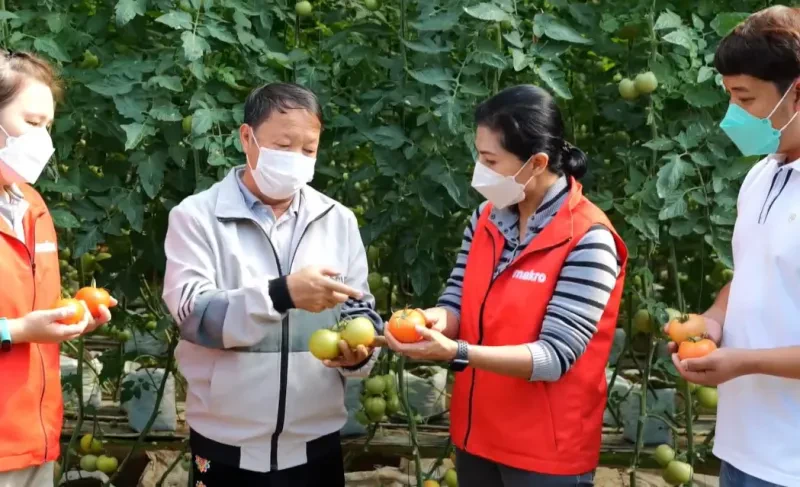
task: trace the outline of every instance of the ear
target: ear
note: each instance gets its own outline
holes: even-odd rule
[[[255,143],[252,132],[252,128],[246,124],[241,124],[239,130],[240,143],[245,156],[247,165],[250,166],[250,158],[249,154],[253,151],[253,147]]]
[[[549,164],[549,155],[543,152],[535,154],[530,158],[528,162],[531,167],[531,176],[538,176],[545,172]]]
[[[794,92],[794,112],[800,112],[800,78],[793,83],[792,89]]]

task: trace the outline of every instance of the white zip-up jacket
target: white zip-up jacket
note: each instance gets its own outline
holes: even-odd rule
[[[348,208],[307,186],[296,196],[300,198],[288,269],[283,269],[271,242],[247,206],[236,179],[237,167],[224,179],[207,190],[189,197],[170,211],[165,250],[167,261],[163,298],[181,330],[181,340],[175,352],[178,366],[188,383],[185,415],[192,430],[203,437],[205,449],[217,449],[219,460],[247,470],[261,472],[281,470],[304,464],[321,448],[320,439],[338,441],[338,432],[348,419],[344,403],[344,375],[367,376],[378,354],[354,371],[326,367],[308,351],[309,336],[315,331],[356,315],[369,317],[380,334],[384,324],[374,310],[374,300],[367,287],[367,259],[355,216]],[[317,314],[295,309],[276,311],[277,298],[289,295],[282,277],[310,265],[330,267],[341,272],[342,282],[363,292],[365,298]]]

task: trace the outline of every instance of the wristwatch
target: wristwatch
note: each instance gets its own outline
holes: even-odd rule
[[[455,358],[450,362],[450,369],[455,372],[459,372],[464,370],[469,364],[468,355],[468,343],[462,340],[456,340],[458,346]]]
[[[0,351],[5,352],[11,350],[11,336],[9,327],[8,322],[6,318],[0,318]]]

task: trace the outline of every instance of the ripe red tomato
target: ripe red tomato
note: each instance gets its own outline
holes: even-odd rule
[[[697,337],[698,338],[704,336],[706,332],[705,320],[702,316],[695,314],[689,314],[680,318],[672,319],[669,323],[667,331],[672,341],[679,345],[687,340]]]
[[[85,302],[87,307],[94,318],[100,317],[100,311],[99,307],[103,305],[110,309],[111,305],[111,296],[105,289],[93,287],[83,287],[75,294],[75,299]]]
[[[702,358],[717,349],[716,343],[709,339],[705,338],[696,341],[692,340],[684,341],[679,345],[678,356],[681,360],[697,358]]]
[[[66,298],[68,299],[59,299],[52,308],[57,309],[65,307],[70,307],[74,310],[72,316],[59,320],[59,323],[69,325],[77,324],[82,321],[85,313],[85,309],[82,303],[76,299]]]
[[[427,321],[425,315],[417,309],[403,309],[395,312],[391,317],[388,324],[389,331],[396,340],[402,343],[412,343],[420,341],[423,337],[416,331],[416,326],[426,327]]]

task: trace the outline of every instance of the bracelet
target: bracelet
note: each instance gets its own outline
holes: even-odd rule
[[[8,324],[8,320],[5,318],[0,318],[0,351],[10,351],[12,343],[10,331]]]

